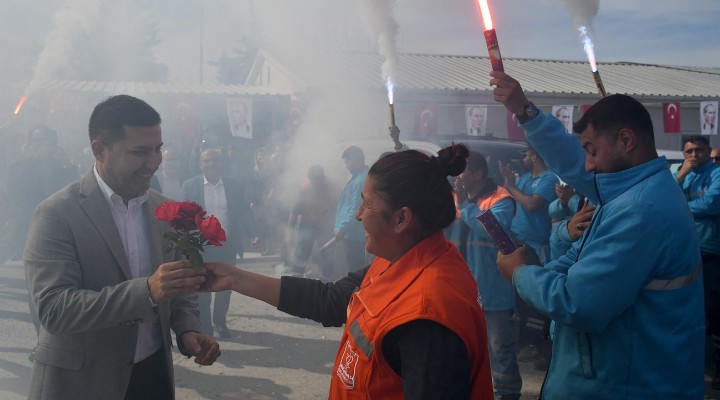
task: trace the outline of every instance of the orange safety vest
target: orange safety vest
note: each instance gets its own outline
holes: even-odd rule
[[[477,203],[478,207],[482,211],[489,209],[498,202],[506,198],[512,198],[512,196],[504,187],[498,186],[494,192],[490,195],[486,197],[479,199]]]
[[[504,188],[500,186],[497,186],[496,190],[488,196],[481,198],[477,201],[478,208],[482,211],[486,210],[490,208],[498,202],[506,198],[512,198],[512,195]],[[456,192],[453,192],[453,196],[456,206],[456,218],[460,218],[460,211],[458,207],[459,202],[457,196]]]
[[[445,239],[441,231],[419,242],[393,265],[387,260],[376,257],[359,288],[352,296],[348,306],[348,317],[333,368],[329,399],[403,399],[402,379],[385,361],[382,351],[382,340],[389,331],[412,320],[430,320],[446,326],[459,336],[466,346],[471,370],[471,399],[492,400],[493,395],[484,312],[480,304],[477,287],[466,263],[454,246]]]
[[[477,204],[480,211],[488,210],[498,202],[506,198],[513,198],[511,194],[504,188],[500,186],[497,186],[496,190],[489,195],[478,199]],[[488,239],[471,241],[467,241],[460,243],[460,235],[453,235],[451,232],[450,237],[451,242],[463,253],[466,252],[468,247],[481,247],[496,248],[497,246],[492,240]],[[458,204],[459,204],[456,193],[453,193],[456,206],[456,213],[455,220],[459,219],[461,214]],[[455,225],[459,222],[455,221]],[[454,227],[453,229],[458,229]]]

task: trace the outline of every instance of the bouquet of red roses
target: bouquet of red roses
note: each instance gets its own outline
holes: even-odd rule
[[[206,211],[198,204],[194,202],[163,202],[155,209],[155,218],[162,221],[167,221],[175,231],[165,233],[164,237],[167,241],[164,251],[169,252],[175,249],[179,250],[195,267],[203,267],[203,261],[201,253],[205,245],[223,246],[221,242],[226,241],[226,234],[219,221],[216,217],[211,215],[206,217]]]

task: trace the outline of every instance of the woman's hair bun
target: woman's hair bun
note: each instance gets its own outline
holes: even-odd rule
[[[449,146],[440,150],[437,157],[431,157],[436,164],[440,173],[444,176],[457,176],[465,170],[467,164],[466,159],[469,155],[469,151],[466,145],[461,143],[457,144],[454,143]]]

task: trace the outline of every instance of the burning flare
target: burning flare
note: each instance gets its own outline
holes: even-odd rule
[[[584,26],[580,26],[579,29],[584,50],[588,58],[592,71],[595,72],[597,71],[597,65],[594,52],[594,45],[591,39],[588,34],[587,28]]]
[[[17,115],[20,111],[26,100],[26,96],[22,96],[17,105],[14,111],[14,115]]]
[[[482,21],[483,19],[483,24],[486,30],[493,30],[493,25],[492,20],[487,0],[478,0],[478,5],[480,9],[481,15]]]
[[[596,60],[594,52],[594,46],[592,41],[588,33],[586,26],[580,26],[579,29],[584,50],[588,58],[596,85],[600,94],[604,97],[608,96],[606,92],[598,71]]]
[[[394,101],[394,84],[393,80],[389,77],[387,77],[386,82],[387,94],[389,105],[389,109],[390,125],[391,127],[395,126]]]
[[[484,27],[485,27],[484,34],[491,64],[494,71],[504,71],[501,55],[497,38],[494,28],[487,0],[477,0],[477,4],[480,11]]]

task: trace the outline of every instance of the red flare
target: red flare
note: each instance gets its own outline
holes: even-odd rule
[[[26,100],[26,96],[22,96],[17,105],[14,111],[14,114],[17,115],[20,111],[22,107]]]
[[[477,0],[477,3],[485,29],[484,34],[491,64],[494,71],[504,71],[501,55],[495,29],[494,29],[491,15],[487,0]]]

